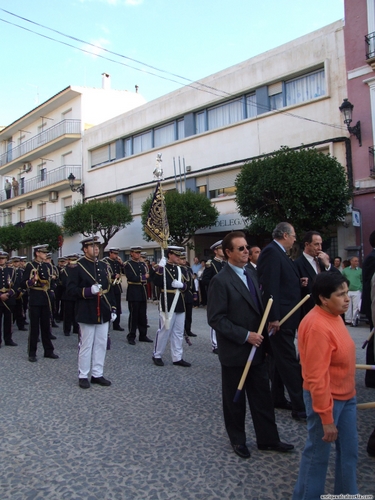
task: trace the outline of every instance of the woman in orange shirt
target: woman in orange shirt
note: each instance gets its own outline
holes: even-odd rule
[[[308,437],[302,455],[298,479],[293,494],[293,500],[316,500],[323,496],[331,444],[336,441],[336,459],[334,495],[358,493],[356,478],[356,467],[358,455],[358,441],[356,423],[355,358],[355,345],[341,317],[349,307],[348,282],[344,276],[338,273],[322,273],[317,276],[313,285],[312,292],[316,305],[301,321],[298,331],[298,345],[302,368],[304,399],[307,416]]]

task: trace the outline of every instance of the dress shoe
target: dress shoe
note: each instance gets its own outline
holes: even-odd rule
[[[231,443],[231,445],[235,453],[242,458],[250,458],[251,455],[249,450],[246,445],[247,444],[237,445]]]
[[[128,344],[132,345],[136,345],[136,343],[134,339],[130,338],[128,340]]]
[[[29,356],[28,359],[30,362],[37,362],[37,360],[36,356]]]
[[[164,366],[164,363],[162,359],[160,358],[158,358],[152,357],[152,359],[155,365],[158,366]]]
[[[53,353],[49,354],[45,354],[44,357],[46,358],[55,359],[59,359],[59,356],[57,354]]]
[[[284,443],[280,441],[280,442],[274,445],[258,445],[258,449],[260,450],[267,451],[272,451],[281,452],[283,453],[288,452],[294,449],[294,445]]]
[[[298,411],[292,410],[292,418],[298,421],[306,421],[307,417],[306,412],[304,411]]]
[[[58,326],[55,321],[54,323],[53,321],[52,326],[53,327],[58,328]]]
[[[92,375],[91,379],[91,383],[94,384],[98,384],[102,386],[109,386],[111,385],[111,381],[108,380],[103,377],[104,376],[98,377],[93,377]]]
[[[190,367],[191,365],[191,363],[187,362],[182,359],[176,362],[173,362],[173,365],[181,366],[186,367]]]
[[[70,336],[70,332],[64,332],[64,336]]]
[[[186,334],[190,337],[197,337],[197,335],[191,332]]]
[[[29,325],[29,322],[25,321],[24,323],[25,325]]]
[[[87,389],[90,388],[90,384],[87,378],[80,378],[79,381],[79,387],[83,389]]]
[[[212,350],[213,354],[219,355],[218,354],[218,350],[219,349],[215,348]]]
[[[117,327],[113,327],[113,330],[116,331],[125,331],[125,329],[123,327],[119,326]]]
[[[19,331],[29,331],[25,328],[18,328]]]
[[[152,340],[146,336],[145,337],[141,337],[139,338],[139,342],[142,342],[153,343],[153,340]]]
[[[17,346],[19,345],[12,340],[5,342],[5,345],[8,346]]]
[[[290,401],[286,400],[284,402],[277,404],[274,405],[274,408],[287,410],[292,411],[292,405]]]
[[[51,334],[50,337],[51,340],[55,340],[57,337],[55,335]]]

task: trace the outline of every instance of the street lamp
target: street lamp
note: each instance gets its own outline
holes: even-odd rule
[[[362,146],[361,139],[361,132],[360,121],[358,121],[354,127],[350,127],[350,123],[352,122],[352,112],[354,107],[346,97],[343,101],[343,102],[339,108],[340,112],[342,113],[344,118],[344,122],[347,126],[347,128],[350,134],[355,136],[358,140],[359,142],[359,146]]]
[[[68,179],[71,191],[76,192],[80,192],[83,196],[84,194],[84,184],[81,184],[76,187],[74,185],[75,177],[72,172],[70,174],[68,177]]]

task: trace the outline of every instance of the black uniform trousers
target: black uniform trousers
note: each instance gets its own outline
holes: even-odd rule
[[[366,352],[366,364],[373,365],[375,364],[374,345],[374,336],[373,334],[367,345]],[[366,370],[365,377],[365,383],[366,387],[370,387],[375,388],[375,371],[371,370]],[[370,332],[374,327],[372,320],[372,317],[368,317],[370,329]]]
[[[24,329],[25,325],[25,313],[24,311],[22,298],[16,299],[16,303],[14,313],[14,319],[16,322],[18,329]]]
[[[192,319],[193,303],[186,303],[185,301],[185,332],[188,334],[192,333],[191,332]]]
[[[51,314],[49,306],[44,305],[42,306],[35,305],[29,307],[30,326],[29,329],[29,356],[36,356],[37,345],[39,334],[39,328],[40,326],[40,331],[42,343],[44,350],[44,354],[48,356],[53,353],[54,347],[50,338],[50,328]]]
[[[139,333],[139,339],[143,338],[147,336],[147,302],[143,301],[128,301],[129,314],[128,323],[129,332],[127,336],[128,339],[136,339],[136,331],[138,327]]]
[[[275,416],[270,391],[268,374],[266,364],[262,363],[257,365],[251,365],[250,369],[241,392],[238,402],[233,402],[244,368],[221,365],[222,373],[222,393],[224,420],[226,429],[230,440],[232,444],[242,445],[246,443],[245,423],[246,407],[246,395],[247,397],[256,436],[257,445],[263,445],[267,446],[277,444],[280,440],[275,420]]]
[[[8,306],[8,307],[1,303],[0,308],[0,345],[1,343],[2,335],[4,338],[4,343],[10,342],[12,339],[12,311],[11,313],[12,306]]]
[[[79,333],[79,326],[75,318],[75,301],[71,300],[62,300],[63,308],[63,328],[64,334],[70,334],[73,325],[73,333]]]
[[[301,367],[297,357],[294,341],[295,336],[293,330],[281,329],[270,337],[271,351],[272,359],[269,361],[274,363],[276,370],[275,376],[272,381],[274,403],[281,402],[282,398],[281,394],[275,394],[280,385],[279,376],[288,391],[293,411],[305,411],[304,403],[301,389],[302,385],[302,380]]]

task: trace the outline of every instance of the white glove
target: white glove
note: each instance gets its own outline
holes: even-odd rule
[[[94,296],[95,295],[99,294],[100,290],[100,289],[99,285],[95,284],[94,283],[91,287],[91,292]]]
[[[171,284],[171,285],[173,288],[177,288],[178,289],[183,288],[183,283],[177,280],[173,280]]]
[[[158,265],[158,266],[162,267],[166,267],[165,266],[167,262],[166,258],[164,257],[162,257],[159,262]]]
[[[117,314],[112,312],[111,315],[111,321],[114,322],[116,320],[117,316]]]

